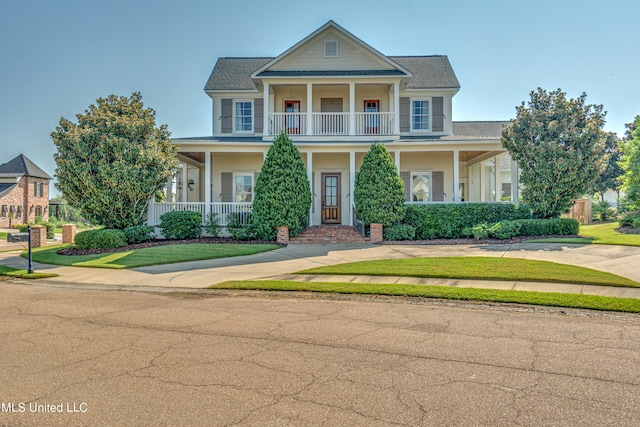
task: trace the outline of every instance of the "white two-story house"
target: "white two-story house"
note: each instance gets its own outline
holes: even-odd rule
[[[219,58],[205,86],[205,91],[212,101],[212,136],[175,139],[181,164],[178,174],[167,186],[168,203],[150,205],[150,223],[158,223],[159,214],[172,209],[186,209],[221,213],[250,208],[254,195],[254,185],[274,136],[286,131],[301,153],[311,185],[313,201],[309,214],[309,225],[336,224],[352,225],[354,180],[371,143],[383,142],[392,156],[405,185],[406,202],[422,203],[516,200],[517,196],[517,170],[499,140],[504,122],[454,122],[452,115],[452,103],[460,84],[446,56],[385,56],[334,22],[330,21],[277,57]]]

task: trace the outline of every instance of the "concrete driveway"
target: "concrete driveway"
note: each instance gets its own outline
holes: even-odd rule
[[[0,282],[0,394],[3,408],[0,425],[130,426],[167,425],[253,426],[286,425],[412,426],[421,425],[597,425],[636,426],[640,421],[640,317],[548,309],[508,308],[499,305],[447,304],[406,299],[342,297],[231,292],[179,291],[165,293],[75,289],[4,282]]]

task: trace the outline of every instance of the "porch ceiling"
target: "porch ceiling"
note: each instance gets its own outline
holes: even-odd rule
[[[205,156],[204,152],[180,152],[178,153],[188,158],[198,162],[203,164],[205,160]]]
[[[460,151],[459,156],[460,161],[465,162],[467,162],[483,155],[489,152],[487,151]]]

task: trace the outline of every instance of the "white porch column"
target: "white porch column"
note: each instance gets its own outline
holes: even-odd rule
[[[501,202],[501,191],[502,193],[500,174],[500,159],[497,155],[494,159],[494,202]]]
[[[212,153],[208,149],[205,153],[205,175],[204,184],[205,208],[205,219],[208,217],[211,211],[211,205],[212,199],[211,195],[212,191],[211,187],[212,183]]]
[[[182,163],[182,202],[187,202],[188,200],[188,167],[186,163]]]
[[[312,201],[309,212],[309,226],[313,226],[313,209],[315,201],[314,191],[313,174],[313,154],[310,150],[307,154],[307,175],[310,185],[310,189],[311,193]]]
[[[355,152],[350,150],[349,157],[349,175],[350,189],[349,204],[350,202],[349,210],[350,216],[349,221],[349,225],[353,227],[353,219],[354,211],[353,213],[354,205],[354,198],[355,176]]]
[[[400,151],[395,151],[394,154],[394,159],[395,165],[397,169],[398,174],[400,174],[401,169],[400,162]]]
[[[314,135],[313,122],[313,86],[311,83],[307,83],[307,111],[306,113],[307,135]]]
[[[511,197],[512,203],[519,203],[519,172],[518,174],[519,168],[518,163],[512,159],[511,162]]]
[[[349,135],[355,135],[355,83],[351,82],[349,84]]]
[[[264,99],[263,100],[263,135],[271,135],[271,130],[269,126],[269,112],[270,96],[269,98],[270,87],[269,83],[264,83],[263,94]]]
[[[393,90],[394,90],[394,131],[395,135],[400,133],[400,122],[399,101],[399,97],[400,99],[399,93],[400,91],[399,86],[399,82],[394,82]]]
[[[486,171],[486,167],[485,162],[484,160],[479,163],[479,179],[480,195],[480,199],[481,203],[486,201],[486,190],[485,186],[486,176],[485,178]]]
[[[454,195],[453,202],[460,202],[460,196],[459,192],[460,182],[459,159],[459,150],[455,149],[453,152],[453,179]]]

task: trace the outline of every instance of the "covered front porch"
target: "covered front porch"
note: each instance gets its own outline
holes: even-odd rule
[[[453,149],[436,145],[427,150],[423,147],[407,145],[401,147],[389,143],[387,147],[405,184],[405,203],[518,202],[518,166],[501,147],[460,147]],[[250,212],[254,196],[254,189],[269,145],[262,144],[251,152],[242,152],[222,150],[181,151],[178,156],[181,163],[177,174],[166,184],[166,202],[152,202],[149,206],[149,225],[157,225],[163,213],[174,210],[191,210],[201,213],[204,224],[210,213],[216,213],[221,226],[225,226],[230,213]],[[353,225],[354,204],[353,191],[356,175],[368,150],[368,143],[358,147],[335,144],[310,145],[298,144],[311,187],[312,203],[309,214],[309,225],[337,224]]]

